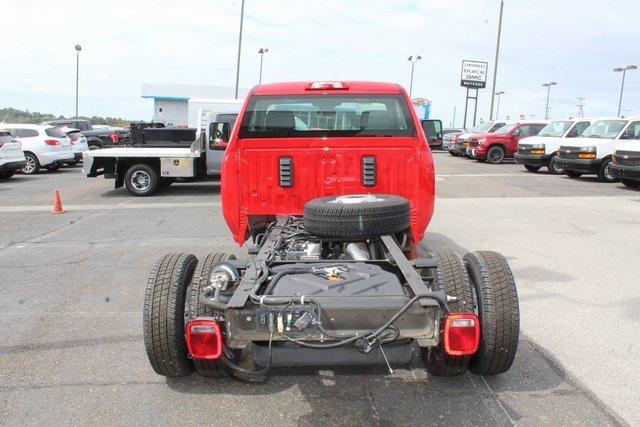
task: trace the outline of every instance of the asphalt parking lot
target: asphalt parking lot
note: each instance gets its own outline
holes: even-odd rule
[[[640,418],[637,330],[640,319],[640,253],[637,249],[640,203],[640,193],[616,184],[601,184],[590,178],[575,180],[543,173],[530,174],[513,164],[494,166],[436,153],[437,193],[436,212],[422,249],[495,250],[508,256],[520,289],[522,335],[515,365],[507,374],[494,378],[466,375],[452,379],[431,378],[419,365],[390,374],[383,369],[276,369],[267,383],[254,386],[233,380],[212,380],[196,377],[172,381],[156,375],[147,362],[142,335],[142,304],[147,275],[156,258],[169,251],[190,251],[201,257],[214,250],[245,254],[231,239],[220,213],[219,185],[214,182],[177,184],[151,198],[133,198],[124,189],[112,190],[112,181],[84,178],[79,167],[33,176],[18,175],[0,185],[0,424],[127,424],[278,423],[282,425],[336,424],[571,425],[636,424]],[[52,188],[60,188],[66,214],[50,215]]]

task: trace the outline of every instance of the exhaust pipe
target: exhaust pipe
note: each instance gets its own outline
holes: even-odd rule
[[[369,250],[366,244],[362,243],[349,243],[346,247],[345,251],[348,256],[352,259],[358,261],[366,261],[370,260]]]

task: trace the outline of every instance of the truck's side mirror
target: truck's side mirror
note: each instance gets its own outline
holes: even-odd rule
[[[442,142],[442,124],[441,120],[431,119],[422,120],[422,126],[425,134],[429,142]]]
[[[519,136],[520,134],[521,133],[519,128],[515,129],[512,133],[512,136],[515,137]]]
[[[212,122],[209,127],[209,148],[213,150],[225,150],[230,138],[230,124],[227,122]]]

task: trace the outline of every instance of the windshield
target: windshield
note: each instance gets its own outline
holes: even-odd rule
[[[493,132],[493,133],[498,134],[506,134],[511,130],[518,124],[516,123],[506,123],[506,124]]]
[[[627,120],[600,120],[595,122],[586,129],[581,136],[583,137],[596,138],[613,139],[617,137],[620,132],[628,122]]]
[[[399,95],[308,95],[304,96],[253,96],[243,117],[239,137],[244,138],[338,137],[389,136],[412,136],[414,131],[413,122],[404,98]]]
[[[469,133],[484,133],[488,132],[491,127],[493,126],[494,122],[486,122],[476,126],[469,130]]]
[[[565,133],[571,127],[573,123],[572,121],[553,121],[547,125],[539,132],[537,136],[546,137],[562,137]]]

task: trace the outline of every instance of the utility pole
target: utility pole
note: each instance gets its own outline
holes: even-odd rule
[[[547,82],[549,83],[544,83],[542,86],[547,88],[546,102],[545,107],[545,113],[544,120],[549,120],[549,104],[550,90],[551,86],[553,86],[557,85],[557,82]]]
[[[79,88],[79,54],[81,50],[81,45],[77,44],[75,45],[76,55],[76,80],[75,113],[75,117],[77,118],[79,113],[78,112],[78,104],[79,94],[78,96]]]
[[[414,72],[414,68],[417,61],[422,59],[423,58],[419,55],[412,55],[408,57],[408,61],[412,62],[411,63],[411,72],[410,85],[409,98],[413,97],[412,96],[412,91]]]
[[[584,107],[583,100],[586,98],[582,97],[578,97],[578,105],[577,103],[578,110],[577,114],[579,118],[583,118],[584,117],[584,113],[583,108]]]
[[[246,1],[242,0],[241,5],[241,15],[240,20],[239,37],[238,44],[237,67],[236,71],[235,94],[235,99],[238,99],[239,83],[240,64],[241,58],[241,54],[242,34],[243,28],[244,6],[245,2]]]
[[[502,22],[503,12],[504,0],[501,0],[499,16],[498,30],[494,62],[494,68],[493,79],[491,100],[490,111],[490,116],[489,120],[493,120],[494,95],[496,90],[496,86],[498,63],[499,53],[501,33]]]
[[[451,127],[455,128],[456,118],[456,107],[454,104],[453,113],[453,118]]]
[[[613,71],[616,72],[622,72],[622,81],[619,100],[618,110],[617,117],[620,117],[621,111],[621,107],[623,95],[625,81],[626,73],[627,70],[636,70],[638,67],[634,65],[626,65],[628,66],[615,68]]]

